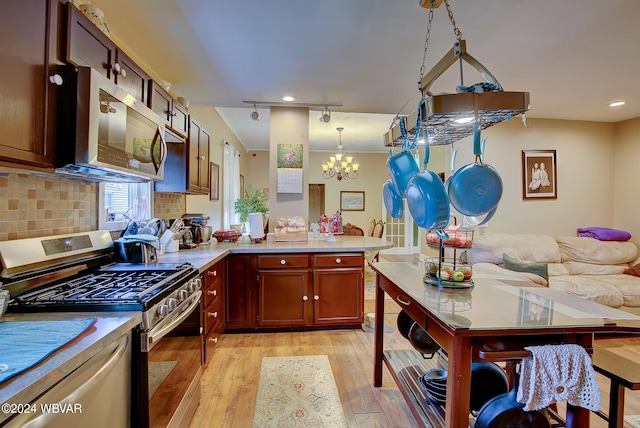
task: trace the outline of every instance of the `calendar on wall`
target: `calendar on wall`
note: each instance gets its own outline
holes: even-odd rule
[[[277,144],[277,193],[303,193],[303,144]]]

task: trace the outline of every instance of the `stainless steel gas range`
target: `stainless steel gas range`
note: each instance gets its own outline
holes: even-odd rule
[[[201,315],[202,285],[198,271],[190,264],[171,264],[161,263],[137,264],[113,262],[113,243],[108,231],[93,231],[65,235],[0,242],[1,282],[12,294],[8,312],[123,311],[142,310],[142,323],[133,331],[132,380],[132,426],[149,427],[187,426],[200,400],[200,384],[203,348]]]

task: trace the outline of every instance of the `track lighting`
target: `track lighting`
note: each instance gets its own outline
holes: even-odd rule
[[[328,123],[331,119],[331,111],[327,108],[329,107],[325,107],[320,118],[320,121],[326,123]]]
[[[257,107],[255,103],[253,106],[253,109],[251,113],[251,118],[256,121],[259,121],[260,117],[260,115],[258,111],[257,112]]]

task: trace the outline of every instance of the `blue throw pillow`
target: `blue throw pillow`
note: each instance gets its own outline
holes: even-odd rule
[[[532,273],[538,275],[542,277],[548,282],[548,266],[546,263],[542,263],[526,262],[518,260],[512,258],[506,254],[503,254],[503,264],[506,269],[519,272],[523,272]]]

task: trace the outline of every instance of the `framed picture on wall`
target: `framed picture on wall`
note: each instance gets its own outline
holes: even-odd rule
[[[523,199],[557,199],[557,177],[556,154],[556,150],[522,150],[522,157],[523,181]]]
[[[213,162],[210,162],[210,181],[211,179],[210,188],[210,200],[219,200],[219,165]]]
[[[340,211],[364,211],[365,193],[364,191],[340,191]]]

